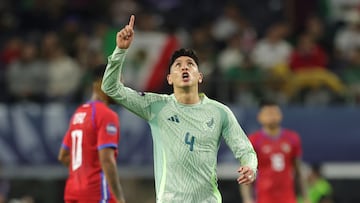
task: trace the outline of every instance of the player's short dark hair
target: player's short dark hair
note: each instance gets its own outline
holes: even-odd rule
[[[172,65],[176,59],[182,56],[187,56],[193,59],[197,65],[199,64],[199,60],[197,55],[195,51],[191,49],[187,49],[183,48],[177,50],[172,54],[169,64],[169,72]]]
[[[103,78],[104,73],[106,68],[106,64],[98,64],[100,65],[96,65],[91,71],[91,76],[93,82],[94,80],[94,82]]]
[[[278,106],[280,105],[276,102],[272,100],[266,99],[262,100],[259,102],[259,107],[260,109],[267,106]]]

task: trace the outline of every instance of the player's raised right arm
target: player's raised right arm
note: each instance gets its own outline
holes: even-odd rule
[[[146,96],[144,94],[140,94],[132,89],[124,86],[124,85],[121,81],[121,75],[124,62],[127,50],[131,44],[134,38],[134,25],[135,17],[132,15],[130,19],[129,24],[127,25],[117,33],[116,40],[116,47],[112,55],[108,57],[108,63],[103,77],[102,84],[102,90],[109,96],[115,100],[115,101],[134,113],[139,116],[146,120],[150,119],[150,99]]]

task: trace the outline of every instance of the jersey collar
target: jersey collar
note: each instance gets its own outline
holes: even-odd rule
[[[206,102],[208,99],[208,97],[203,93],[199,93],[200,100],[201,101],[195,104],[185,104],[178,102],[174,94],[172,94],[170,95],[173,100],[179,105],[186,107],[191,107],[206,103]]]
[[[281,137],[283,133],[283,129],[281,128],[278,134],[278,135],[273,136],[266,133],[264,129],[261,129],[261,135],[262,135],[272,140],[276,140],[280,138]]]
[[[87,104],[100,103],[104,103],[102,101],[98,100],[90,100],[85,103]]]

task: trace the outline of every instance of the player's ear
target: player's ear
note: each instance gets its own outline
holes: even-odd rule
[[[168,74],[167,77],[168,84],[171,85],[173,84],[173,82],[170,74]]]
[[[199,76],[198,83],[202,83],[203,79],[203,75],[200,71],[199,74]]]

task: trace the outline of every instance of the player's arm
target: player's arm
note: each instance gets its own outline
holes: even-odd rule
[[[308,197],[306,180],[303,171],[303,167],[302,169],[303,163],[301,158],[302,156],[302,145],[300,137],[297,133],[295,133],[293,139],[293,153],[294,151],[293,158],[293,162],[295,173],[295,178],[299,181],[297,181],[300,192],[301,197],[302,195],[303,201],[305,203],[310,203],[309,197]]]
[[[243,202],[244,203],[253,203],[255,202],[253,194],[253,184],[241,184],[240,186],[239,184],[240,194],[242,198]],[[249,141],[250,140],[252,144],[254,142],[252,141],[250,136],[249,139]]]
[[[58,161],[64,165],[64,166],[68,167],[70,164],[70,150],[69,146],[71,146],[71,141],[70,137],[69,132],[67,132],[64,137],[63,142],[61,145],[58,155]]]
[[[302,162],[300,158],[296,158],[294,161],[295,171],[296,178],[298,181],[300,192],[302,196],[304,203],[310,203],[310,201],[308,197],[307,188],[306,180],[303,171],[302,166]]]
[[[233,153],[236,159],[239,160],[241,167],[237,170],[240,174],[237,180],[239,184],[249,184],[253,182],[256,177],[257,167],[258,163],[256,153],[251,143],[242,129],[238,123],[234,115],[230,110],[231,109],[226,108],[224,113],[222,117],[223,121],[223,127],[222,134],[225,141]]]
[[[64,166],[68,167],[70,163],[70,155],[69,151],[63,148],[60,148],[59,152],[58,157],[59,162],[63,164]]]
[[[241,185],[240,186],[240,193],[242,197],[243,203],[254,203],[254,200],[252,194],[252,184],[246,184],[248,185],[243,184]]]
[[[140,93],[132,89],[127,87],[121,82],[122,72],[124,62],[126,54],[126,51],[130,45],[134,37],[134,32],[133,28],[134,24],[134,16],[131,16],[129,24],[124,28],[117,33],[116,40],[116,47],[112,55],[108,57],[108,62],[103,78],[101,87],[104,92],[118,103],[125,107],[125,108],[146,120],[149,120],[151,116],[151,103],[162,97],[158,95],[153,93]]]
[[[120,123],[117,115],[108,108],[99,105],[94,107],[96,107],[94,119],[97,131],[97,146],[99,159],[101,167],[111,191],[118,203],[122,203],[125,202],[124,197],[122,190],[117,169],[116,157],[118,145],[120,138]]]
[[[120,183],[119,176],[117,170],[116,160],[114,154],[115,153],[113,148],[104,148],[100,150],[99,151],[99,157],[102,169],[104,173],[112,193],[115,197],[117,201],[117,203],[125,203],[125,199],[122,190]]]

